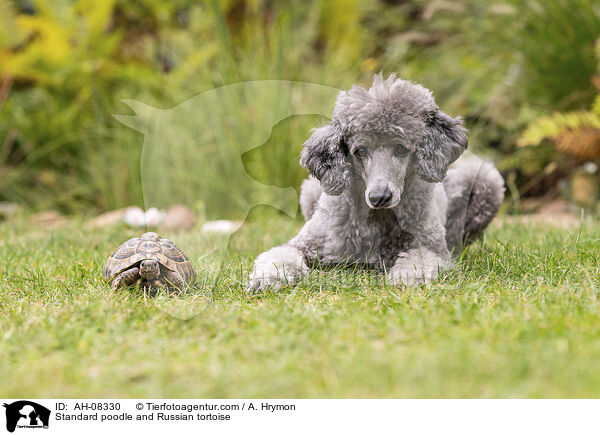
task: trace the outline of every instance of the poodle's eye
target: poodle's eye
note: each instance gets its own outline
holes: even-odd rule
[[[357,158],[361,159],[365,157],[366,155],[366,149],[363,147],[357,147],[353,152],[353,153]]]
[[[403,157],[408,153],[408,149],[401,147],[399,147],[395,149],[394,154],[397,157]]]

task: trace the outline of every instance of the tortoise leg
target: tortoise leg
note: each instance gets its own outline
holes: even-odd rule
[[[130,286],[134,284],[139,278],[139,268],[132,268],[127,270],[116,276],[112,282],[111,286],[114,291],[119,289],[124,286]]]
[[[180,277],[178,273],[174,272],[171,272],[163,276],[166,285],[168,289],[173,290],[177,290],[181,291],[187,288],[187,283]]]
[[[158,293],[159,290],[166,287],[163,282],[159,279],[155,279],[153,280],[148,280],[147,279],[146,284],[148,291],[148,296],[152,297],[156,297]]]

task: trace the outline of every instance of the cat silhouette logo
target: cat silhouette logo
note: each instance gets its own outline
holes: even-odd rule
[[[49,420],[51,411],[43,406],[31,401],[22,400],[7,404],[2,404],[6,409],[6,427],[9,432],[14,432],[16,428],[42,428],[47,429],[49,425]]]
[[[258,156],[270,155],[284,162],[290,162],[291,171],[299,168],[297,159],[306,136],[318,118],[326,117],[331,114],[339,89],[316,84],[290,81],[266,80],[230,84],[206,91],[170,108],[162,109],[134,100],[122,100],[136,115],[113,115],[118,121],[144,135],[140,159],[140,171],[143,200],[145,208],[167,209],[177,204],[197,205],[208,220],[231,216],[243,223],[253,208],[260,205],[265,205],[279,210],[293,219],[297,215],[298,195],[286,166],[276,166],[282,170],[270,170]],[[212,289],[219,280],[222,265],[228,256],[229,234],[214,235],[210,236],[211,249],[190,261],[203,263],[203,278],[196,283],[197,300],[191,305],[188,299],[160,298],[155,301],[156,307],[177,318],[188,319],[200,313],[212,299]],[[246,278],[241,273],[236,279],[243,282]],[[292,140],[298,149],[292,150]]]

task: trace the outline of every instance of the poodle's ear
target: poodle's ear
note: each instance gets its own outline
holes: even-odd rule
[[[343,138],[343,136],[339,129],[332,125],[327,125],[320,128],[314,129],[311,136],[305,143],[301,155],[300,161],[301,165],[309,171],[309,173],[319,180],[324,191],[330,195],[340,195],[349,182],[350,176],[350,165],[347,159],[348,150]]]
[[[426,130],[425,135],[422,141],[417,147],[415,154],[417,161],[417,172],[420,177],[426,181],[434,183],[442,181],[445,177],[447,172],[448,166],[456,160],[463,153],[467,146],[467,138],[466,131],[460,118],[452,118],[439,110],[435,110],[426,114]]]

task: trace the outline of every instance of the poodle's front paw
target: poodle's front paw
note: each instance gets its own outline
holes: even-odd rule
[[[254,270],[250,276],[248,285],[248,289],[255,292],[260,292],[268,289],[279,290],[287,286],[292,286],[302,279],[302,277],[308,274],[308,268],[305,263],[304,258],[297,249],[289,247],[276,247],[262,254],[256,259]]]
[[[414,285],[427,284],[436,279],[446,262],[443,258],[440,258],[434,254],[429,252],[418,251],[411,253],[403,253],[399,255],[395,264],[388,273],[390,280],[397,285]]]
[[[396,285],[403,285],[410,286],[430,283],[432,281],[436,279],[439,273],[438,269],[428,268],[421,267],[417,265],[408,265],[399,267],[397,266],[393,267],[388,274],[389,279]]]
[[[269,289],[275,290],[279,290],[283,288],[287,283],[285,282],[277,278],[278,277],[266,276],[258,277],[254,272],[250,278],[249,282],[247,286],[247,291],[259,293]]]
[[[285,287],[294,285],[300,279],[295,272],[290,272],[291,267],[288,267],[284,264],[272,264],[268,265],[256,265],[255,269],[250,276],[248,286],[248,290],[255,292],[261,292],[267,289],[279,290]]]

